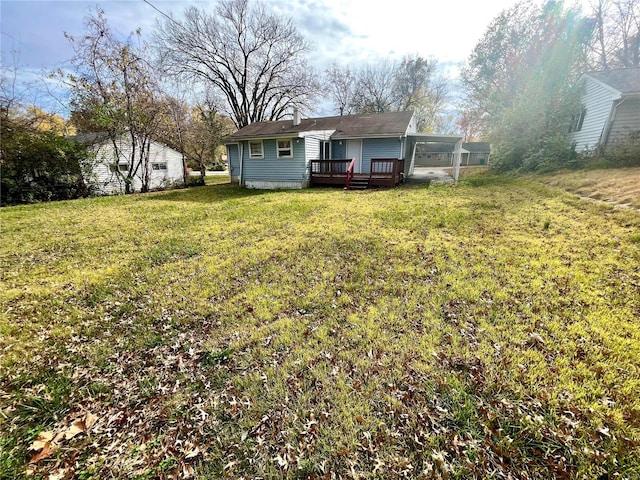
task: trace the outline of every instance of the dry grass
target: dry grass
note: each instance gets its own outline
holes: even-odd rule
[[[565,172],[539,177],[545,184],[556,186],[581,196],[625,206],[640,209],[640,167],[630,167],[632,168],[612,169],[584,170],[572,172]]]
[[[359,192],[319,188],[293,192],[255,192],[223,184],[175,191],[1,209],[0,296],[0,478],[18,478],[30,472],[43,478],[304,478],[549,479],[638,478],[640,470],[640,235],[640,212],[585,201],[537,182],[506,177],[468,176],[457,185],[405,186],[395,189]]]

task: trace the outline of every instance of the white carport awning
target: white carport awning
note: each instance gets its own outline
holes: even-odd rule
[[[424,143],[448,143],[455,144],[453,160],[453,177],[456,182],[458,179],[460,169],[462,149],[462,142],[463,138],[461,135],[457,135],[422,133],[412,133],[407,135],[408,140],[413,143],[412,154],[409,171],[409,175],[412,175],[415,167],[415,159],[416,145]]]

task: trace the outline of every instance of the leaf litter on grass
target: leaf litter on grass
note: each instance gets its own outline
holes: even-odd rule
[[[637,243],[625,241],[637,219],[564,202],[563,197],[531,187],[521,179],[424,189],[413,187],[353,194],[329,190],[252,194],[227,186],[204,187],[197,192],[198,202],[188,203],[193,191],[159,193],[129,203],[127,198],[82,201],[108,249],[82,242],[83,213],[61,233],[92,255],[123,266],[120,270],[106,269],[88,285],[73,260],[73,249],[58,244],[59,255],[38,260],[61,272],[68,271],[63,290],[51,280],[17,270],[23,229],[9,234],[2,259],[11,273],[12,288],[26,293],[7,297],[2,378],[3,431],[10,432],[2,447],[2,468],[14,476],[33,474],[88,477],[187,478],[194,476],[240,478],[597,478],[633,478],[638,469],[640,434],[639,378],[638,269],[628,258],[640,258]],[[140,233],[135,249],[126,248],[119,230],[94,214],[103,209],[107,219],[135,210],[137,221],[150,211],[158,223],[133,226]],[[58,213],[67,215],[65,203],[48,205],[29,214],[48,217],[40,235],[29,240],[31,249],[41,248]],[[176,244],[177,235],[188,240],[188,251]],[[350,205],[348,217],[339,205],[346,200]],[[29,326],[23,331],[11,328],[16,322]],[[41,435],[42,449],[30,449]],[[48,367],[55,375],[37,375]],[[25,305],[29,294],[37,304]]]

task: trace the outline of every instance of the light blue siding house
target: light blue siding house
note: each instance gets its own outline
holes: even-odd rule
[[[295,111],[293,120],[253,123],[225,138],[231,181],[250,188],[267,189],[295,189],[309,187],[312,176],[312,162],[336,159],[354,159],[354,174],[372,176],[382,163],[375,163],[377,159],[405,160],[411,145],[411,135],[416,133],[416,123],[412,112],[397,112],[302,119]],[[401,169],[405,170],[404,163],[398,163]]]

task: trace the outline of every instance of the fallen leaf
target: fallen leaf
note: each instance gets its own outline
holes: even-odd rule
[[[193,476],[194,476],[195,471],[194,467],[189,464],[184,464],[183,467],[183,478],[189,478]]]
[[[537,333],[534,332],[530,334],[529,338],[530,344],[544,345],[545,341],[542,336]]]
[[[30,450],[37,451],[43,449],[46,445],[50,443],[54,436],[52,431],[47,431],[43,432],[40,432],[38,438],[34,441],[30,447]]]
[[[201,453],[199,447],[197,446],[188,452],[187,452],[185,456],[185,459],[189,459],[194,458],[200,454]]]
[[[98,419],[99,418],[95,415],[91,413],[87,413],[85,416],[84,421],[86,431],[92,430],[91,429],[95,424]]]
[[[49,441],[47,441],[40,451],[33,456],[29,462],[29,464],[34,464],[39,462],[44,459],[51,457],[57,449],[57,445]]]
[[[357,415],[355,418],[358,424],[362,424],[364,422],[364,418],[361,415]]]
[[[85,426],[84,421],[83,421],[79,419],[79,420],[74,421],[71,426],[69,426],[65,433],[65,439],[68,440],[80,433],[83,433],[85,430]]]
[[[65,433],[64,431],[60,431],[53,437],[52,442],[54,444],[59,444],[63,441],[65,437]]]
[[[70,468],[65,468],[58,471],[59,472],[52,473],[49,475],[48,480],[70,480],[74,475],[74,470]]]

